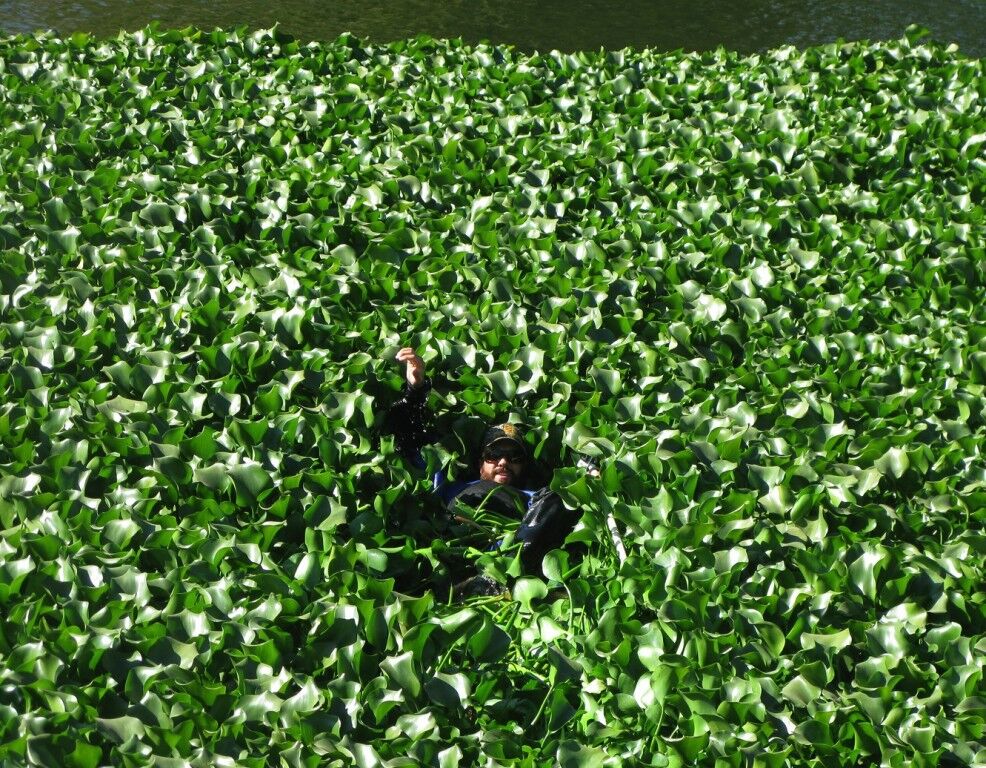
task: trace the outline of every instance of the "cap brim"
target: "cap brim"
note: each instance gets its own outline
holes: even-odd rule
[[[492,440],[484,445],[484,449],[485,449],[497,444],[508,443],[514,445],[526,454],[526,446],[520,441],[514,438],[507,436],[502,436]]]

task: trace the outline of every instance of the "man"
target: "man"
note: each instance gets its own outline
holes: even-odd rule
[[[577,520],[577,513],[565,508],[558,496],[546,487],[534,490],[527,487],[532,461],[520,430],[513,424],[499,424],[488,429],[482,440],[476,466],[478,478],[471,480],[449,481],[442,471],[433,477],[434,492],[453,516],[464,507],[478,508],[522,521],[514,539],[521,544],[521,562],[526,572],[539,573],[542,559],[547,552],[562,545]],[[434,440],[426,399],[431,386],[425,374],[425,363],[412,347],[404,347],[395,358],[406,366],[405,376],[407,384],[403,397],[391,408],[386,417],[386,428],[394,435],[397,449],[418,468],[425,468],[421,448]],[[455,590],[461,594],[494,594],[503,588],[487,577],[479,576],[461,585]],[[589,473],[598,475],[598,470],[590,464]]]

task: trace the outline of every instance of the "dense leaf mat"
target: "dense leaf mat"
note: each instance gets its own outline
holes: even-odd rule
[[[632,52],[524,55],[507,48],[418,40],[374,47],[352,38],[304,46],[274,32],[149,30],[110,41],[47,36],[0,39],[0,759],[9,766],[650,765],[986,765],[984,571],[986,319],[984,308],[985,81],[981,63],[917,39],[756,54]],[[524,421],[567,503],[585,512],[572,544],[502,596],[449,605],[438,587],[470,550],[445,539],[425,482],[378,433],[381,413],[402,385],[392,354],[405,343],[423,350],[437,381],[432,403],[452,436],[428,460],[449,463],[492,418]],[[603,456],[604,476],[586,480],[571,464],[578,450]],[[606,525],[611,513],[630,554],[621,565]]]

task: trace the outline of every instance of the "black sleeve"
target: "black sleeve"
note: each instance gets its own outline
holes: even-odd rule
[[[413,389],[406,385],[402,398],[393,404],[385,416],[383,426],[385,431],[394,436],[397,449],[416,466],[423,466],[424,462],[420,452],[423,446],[436,441],[431,414],[427,407],[427,396],[431,389],[431,379],[426,379],[421,386]]]
[[[546,487],[536,492],[531,499],[527,511],[523,516],[522,523],[516,534],[516,539],[522,542],[521,557],[526,572],[536,574],[540,572],[541,562],[545,554],[552,549],[560,548],[579,520],[579,512],[566,508],[557,493]]]

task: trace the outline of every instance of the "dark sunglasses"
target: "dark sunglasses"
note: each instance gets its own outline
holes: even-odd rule
[[[484,451],[482,457],[484,461],[495,462],[503,458],[512,463],[523,463],[526,457],[524,453],[516,449],[508,448],[499,448],[493,447]]]

